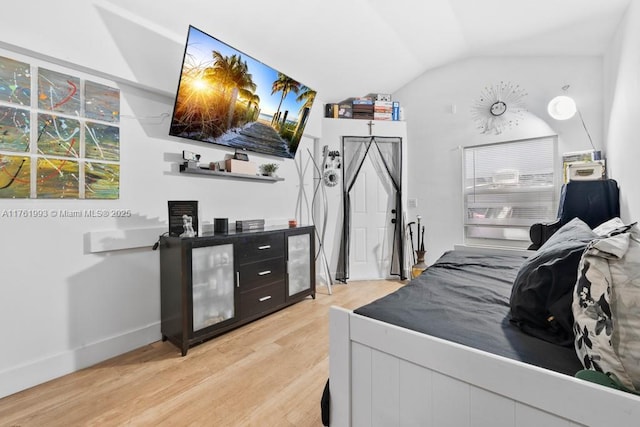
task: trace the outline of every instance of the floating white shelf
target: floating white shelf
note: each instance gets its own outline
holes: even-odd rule
[[[216,171],[208,169],[197,168],[188,168],[181,164],[180,167],[180,172],[182,173],[199,175],[216,176],[228,178],[254,180],[274,182],[279,181],[284,181],[284,178],[279,177],[275,177],[256,175],[243,174],[230,172]]]

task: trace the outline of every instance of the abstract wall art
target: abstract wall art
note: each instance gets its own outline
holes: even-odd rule
[[[0,56],[0,198],[25,198],[118,199],[120,176],[120,90],[112,86],[45,67],[8,57]]]
[[[111,164],[92,162],[85,162],[85,198],[90,199],[118,199],[119,195],[119,184],[120,166],[116,164]]]
[[[5,198],[30,198],[30,175],[31,161],[30,157],[22,156],[4,155],[0,154],[0,197]]]
[[[63,160],[45,157],[39,157],[37,163],[37,198],[79,198],[79,162],[70,160]]]
[[[30,105],[31,89],[31,70],[29,64],[0,56],[0,101],[5,101],[20,105]]]
[[[30,112],[24,109],[4,106],[0,106],[0,151],[25,152],[29,152],[30,142]]]

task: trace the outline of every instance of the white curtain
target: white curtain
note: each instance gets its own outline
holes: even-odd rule
[[[404,217],[402,207],[402,192],[401,167],[402,163],[401,138],[397,137],[384,137],[372,136],[370,137],[344,137],[342,146],[344,166],[343,171],[343,219],[342,236],[336,276],[337,280],[346,282],[349,277],[349,256],[351,217],[350,219],[351,205],[350,193],[366,158],[370,158],[376,170],[383,176],[388,176],[393,187],[395,198],[394,206],[395,214],[394,234],[390,275],[398,275],[405,280],[404,269]]]

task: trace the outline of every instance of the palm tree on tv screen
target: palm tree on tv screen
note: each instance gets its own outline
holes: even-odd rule
[[[253,121],[257,119],[259,113],[259,109],[260,97],[256,94],[249,91],[244,90],[240,90],[240,97],[245,100],[247,105],[246,122]]]
[[[247,92],[254,93],[257,87],[248,68],[247,62],[242,60],[240,55],[223,56],[219,51],[212,51],[214,61],[213,66],[205,70],[205,77],[212,78],[223,87],[223,95],[228,104],[227,129],[231,128],[233,124],[233,117],[238,96],[241,90],[246,95]]]
[[[304,126],[308,117],[308,115],[314,101],[316,94],[316,92],[306,86],[302,85],[299,93],[296,99],[297,102],[302,103],[298,112],[298,117],[299,117],[296,128],[293,134],[292,145],[295,144],[295,147],[289,147],[295,151],[297,148],[297,143],[300,138],[301,130]]]
[[[281,73],[278,73],[278,78],[273,82],[271,95],[273,95],[278,92],[282,92],[282,94],[277,110],[272,119],[272,125],[274,121],[279,115],[282,104],[289,92],[298,93],[300,89],[300,83]]]
[[[295,100],[300,103],[304,102],[299,109],[299,116],[303,112],[306,107],[310,109],[314,101],[316,94],[316,92],[306,86],[302,85],[300,89],[300,92]]]

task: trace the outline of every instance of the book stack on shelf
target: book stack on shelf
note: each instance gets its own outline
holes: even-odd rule
[[[325,117],[330,118],[353,118],[352,113],[353,109],[352,98],[350,99],[336,103],[325,104]]]
[[[332,118],[358,119],[373,120],[391,120],[396,121],[400,120],[400,105],[398,101],[392,101],[390,94],[369,94],[363,97],[349,98],[338,103],[333,103],[325,104],[325,117]]]
[[[392,120],[392,101],[377,101],[377,99],[374,103],[374,120]]]
[[[355,98],[352,102],[352,119],[365,119],[370,120],[374,119],[374,101],[369,98],[364,97],[362,98]]]

